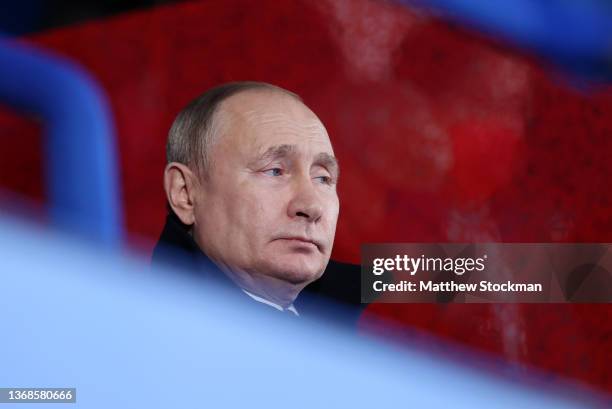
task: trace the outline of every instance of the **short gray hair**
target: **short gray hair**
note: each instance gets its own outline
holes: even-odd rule
[[[242,81],[223,84],[210,89],[189,103],[177,116],[172,125],[168,135],[166,150],[167,163],[176,162],[184,164],[197,171],[200,176],[206,176],[210,163],[209,150],[215,135],[215,113],[222,102],[228,98],[238,93],[253,90],[267,90],[281,92],[290,96],[302,102],[301,98],[297,95],[284,89],[268,83],[249,81]]]

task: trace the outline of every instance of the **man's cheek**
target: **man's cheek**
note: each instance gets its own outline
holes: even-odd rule
[[[327,219],[328,228],[334,233],[339,215],[339,204],[337,199],[335,200],[330,200],[326,209]]]
[[[270,218],[266,216],[265,206],[262,206],[261,203],[251,201],[248,203],[252,206],[243,206],[238,217],[240,220],[240,224],[239,229],[249,243],[249,247],[254,251],[261,252],[263,247],[271,240],[270,236],[274,226],[274,220],[270,220]]]

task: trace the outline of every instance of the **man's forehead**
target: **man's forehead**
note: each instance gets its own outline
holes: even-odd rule
[[[252,89],[248,90],[244,90],[228,97],[220,104],[223,108],[229,111],[238,113],[247,111],[254,108],[265,107],[263,108],[278,106],[286,106],[291,103],[295,104],[304,105],[298,99],[290,94],[280,90],[260,89]]]
[[[223,111],[235,121],[241,121],[260,124],[262,125],[273,124],[285,120],[291,120],[305,127],[324,130],[323,126],[315,114],[305,105],[294,97],[285,93],[280,91],[260,90],[250,90],[231,96],[221,104],[220,110]]]
[[[219,115],[224,123],[223,129],[229,138],[242,145],[248,145],[259,150],[264,150],[273,145],[292,144],[299,142],[320,145],[327,145],[328,150],[332,151],[331,144],[325,128],[315,114],[299,101],[289,95],[284,95],[280,92],[245,93],[230,97],[226,102],[225,100]]]
[[[287,112],[282,112],[270,110],[269,111],[263,108],[244,111],[242,118],[247,122],[253,125],[257,125],[267,127],[275,127],[282,126],[290,128],[292,127],[313,133],[318,133],[326,135],[326,131],[323,125],[315,115],[298,117]]]

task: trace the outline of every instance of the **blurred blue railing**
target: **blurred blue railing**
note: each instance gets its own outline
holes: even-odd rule
[[[608,0],[515,0],[503,1],[481,0],[396,0],[405,5],[422,7],[431,12],[483,32],[493,37],[543,57],[576,78],[586,79],[593,83],[612,83],[612,3]]]
[[[0,102],[8,105],[20,112],[38,117],[43,121],[46,133],[44,140],[46,162],[44,169],[51,220],[56,227],[112,245],[120,244],[123,236],[123,228],[118,173],[117,153],[111,116],[102,91],[84,70],[64,59],[47,52],[3,38],[0,42]]]

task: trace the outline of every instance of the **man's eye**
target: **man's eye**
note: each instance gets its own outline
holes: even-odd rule
[[[271,176],[282,176],[283,174],[283,170],[280,168],[273,168],[263,171],[264,174]]]
[[[332,184],[332,178],[329,176],[318,176],[320,177],[315,177],[315,179],[320,180],[321,183],[328,184]]]

